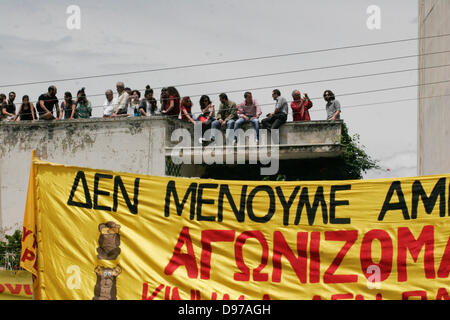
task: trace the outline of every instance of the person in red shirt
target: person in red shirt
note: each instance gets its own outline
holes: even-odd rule
[[[294,90],[292,94],[293,100],[293,102],[291,102],[291,106],[293,113],[293,121],[310,121],[311,119],[308,111],[313,105],[308,96],[305,92],[305,94],[303,99],[301,98],[301,94],[298,90]]]
[[[177,120],[180,114],[180,96],[176,88],[174,87],[167,87],[167,97],[165,102],[162,106],[161,111],[163,115],[167,115],[172,117]]]

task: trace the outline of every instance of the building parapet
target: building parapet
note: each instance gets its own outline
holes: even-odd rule
[[[177,142],[171,140],[171,133],[178,128],[183,128],[193,134],[194,129],[190,123],[161,116],[137,118],[107,119],[100,118],[54,121],[0,122],[0,135],[2,139],[0,146],[0,227],[20,226],[22,222],[28,182],[32,151],[36,150],[37,155],[44,160],[69,165],[132,173],[162,176],[166,175],[170,152],[176,148]],[[279,159],[297,159],[327,157],[336,157],[342,154],[341,138],[342,132],[342,121],[312,121],[306,122],[287,123],[281,127],[279,144],[271,146],[279,149]],[[188,168],[178,171],[184,176],[197,176],[197,171]],[[245,158],[249,160],[252,156],[252,147],[246,147]],[[240,151],[236,147],[233,151],[236,157]]]

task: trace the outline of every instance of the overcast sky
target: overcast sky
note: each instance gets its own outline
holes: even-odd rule
[[[22,86],[5,87],[10,84],[152,69],[282,54],[418,37],[418,2],[414,0],[318,0],[314,1],[294,0],[188,0],[141,0],[119,1],[115,0],[79,1],[1,0],[0,5],[2,16],[0,23],[0,92],[7,94],[12,89],[18,94],[17,102],[27,93],[34,102],[51,83]],[[289,101],[293,88],[308,93],[314,104],[311,114],[313,120],[326,119],[325,102],[320,98],[324,90],[332,89],[343,107],[342,118],[346,121],[351,134],[358,134],[369,155],[378,160],[383,169],[370,171],[365,178],[416,176],[417,101],[380,104],[375,103],[417,97],[417,87],[366,94],[347,95],[356,92],[417,84],[418,72],[414,71],[353,79],[328,81],[299,85],[291,85],[306,82],[417,68],[417,58],[413,58],[337,68],[199,85],[180,86],[184,84],[343,64],[418,54],[418,41],[391,44],[210,66],[55,83],[58,89],[58,97],[62,98],[65,91],[71,91],[74,95],[83,86],[95,107],[103,104],[105,89],[115,89],[115,83],[120,80],[133,89],[144,89],[147,84],[154,88],[175,85],[182,96],[190,95],[194,103],[194,112],[199,112],[199,96],[208,93],[217,106],[219,92],[226,92],[233,101],[242,102],[244,92],[250,89],[268,87],[252,91],[254,96],[263,107],[263,114],[273,110],[272,89],[278,88]],[[69,16],[65,11],[69,5],[78,5],[81,10],[81,30],[68,30],[66,23]],[[369,30],[366,24],[369,15],[366,11],[370,5],[377,5],[381,10],[381,30]],[[94,109],[94,116],[101,116],[102,107]],[[160,89],[155,89],[155,97],[159,99]],[[351,107],[363,104],[369,106]]]

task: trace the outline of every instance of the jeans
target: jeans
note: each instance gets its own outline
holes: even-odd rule
[[[220,130],[221,125],[219,121],[220,120],[216,120],[212,123],[211,128],[211,140],[215,140],[216,132],[216,130]],[[233,129],[235,125],[235,120],[228,120],[226,123],[226,129],[227,127],[226,134],[226,141],[227,139],[228,141],[231,130],[232,129]]]
[[[234,131],[235,129],[234,139],[237,140],[237,135],[236,131],[245,123],[247,122],[251,122],[253,124],[255,131],[256,135],[256,139],[260,140],[259,139],[259,120],[257,119],[252,119],[248,121],[247,121],[243,118],[241,118],[235,122]]]

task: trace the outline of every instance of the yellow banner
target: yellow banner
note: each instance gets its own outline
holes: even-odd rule
[[[35,298],[40,299],[183,299],[205,300],[272,299],[449,299],[450,249],[450,175],[358,181],[284,182],[249,181],[225,181],[158,177],[58,165],[34,159],[25,219],[22,266],[35,274]]]
[[[32,299],[32,278],[30,273],[26,271],[20,271],[0,270],[0,300],[28,300]]]

